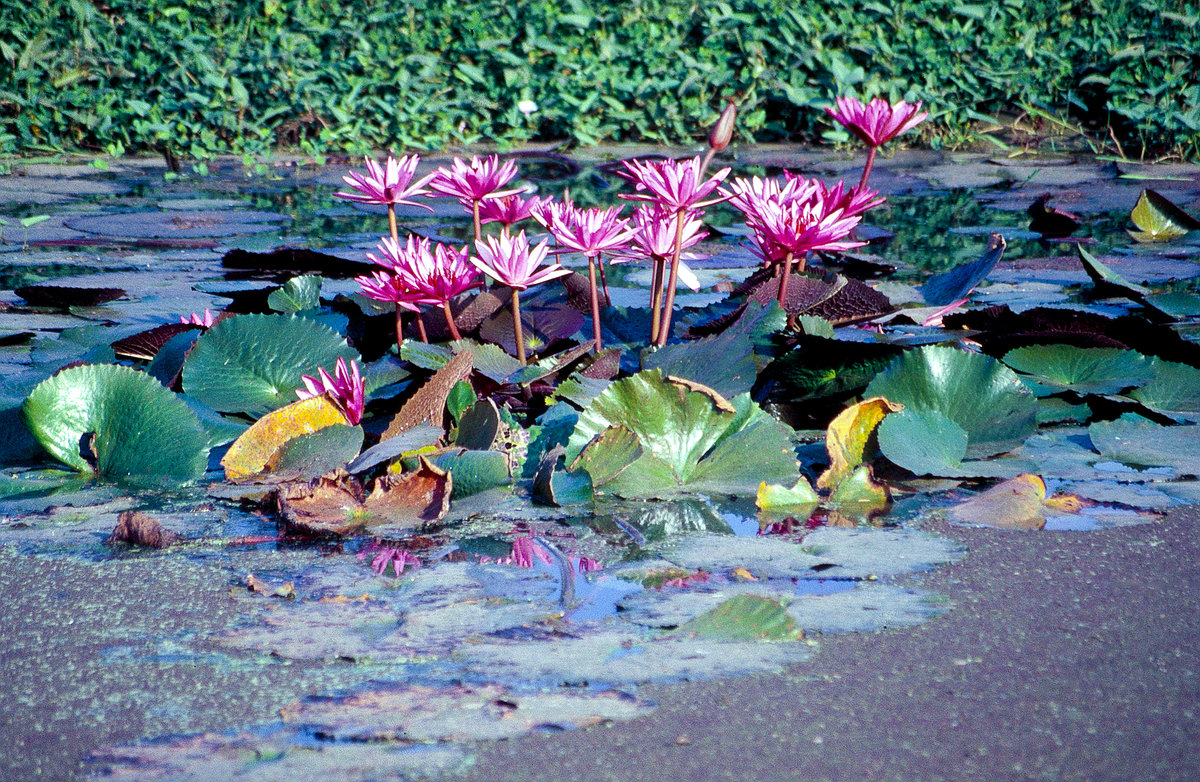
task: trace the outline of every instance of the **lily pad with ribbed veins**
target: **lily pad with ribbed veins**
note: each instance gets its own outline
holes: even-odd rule
[[[292,315],[256,315],[239,315],[223,320],[198,339],[182,370],[183,390],[219,412],[241,412],[257,417],[296,400],[295,391],[303,385],[301,376],[305,374],[316,376],[318,368],[333,369],[339,356],[347,361],[360,359],[359,355],[334,331],[309,319]]]
[[[67,369],[42,382],[31,392],[22,409],[26,425],[48,453],[73,468],[111,480],[136,484],[187,483],[202,476],[207,462],[208,437],[197,418],[184,402],[152,377],[131,368],[112,365],[89,365]]]
[[[912,410],[935,410],[963,429],[968,437],[966,456],[975,459],[1008,451],[1020,444],[1035,431],[1036,399],[1012,370],[993,358],[952,348],[930,346],[904,353],[874,378],[864,393],[865,397],[883,396]]]

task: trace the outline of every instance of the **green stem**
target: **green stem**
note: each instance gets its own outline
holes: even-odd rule
[[[519,298],[519,290],[515,288],[512,291],[512,307],[513,321],[517,352],[517,356],[522,366],[527,365],[527,360],[523,337]]]

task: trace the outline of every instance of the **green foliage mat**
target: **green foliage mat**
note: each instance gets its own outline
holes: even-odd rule
[[[266,150],[278,142],[318,150],[371,147],[430,148],[485,139],[516,143],[532,138],[571,138],[584,144],[606,141],[678,142],[693,139],[713,122],[725,96],[739,96],[741,140],[850,138],[815,109],[846,92],[925,100],[935,114],[926,130],[962,139],[969,123],[992,116],[1028,113],[1063,117],[1114,130],[1124,143],[1176,146],[1200,153],[1200,25],[1181,3],[1159,0],[1064,4],[1047,0],[969,5],[949,0],[865,4],[844,0],[799,5],[773,0],[702,4],[665,0],[587,3],[484,0],[476,3],[222,3],[217,6],[173,0],[29,3],[0,0],[0,150],[56,148],[161,149],[195,155]],[[527,117],[517,107],[531,99],[539,108]]]

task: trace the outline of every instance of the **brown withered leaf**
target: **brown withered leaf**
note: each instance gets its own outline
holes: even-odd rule
[[[122,359],[145,361],[151,361],[166,343],[176,335],[192,330],[200,330],[200,326],[192,324],[174,323],[167,323],[113,342],[111,346],[117,358]]]
[[[441,470],[420,456],[418,468],[400,475],[386,475],[377,479],[370,494],[364,497],[364,488],[351,477],[343,475],[323,477],[313,484],[302,483],[281,485],[273,496],[275,509],[287,530],[294,534],[322,536],[347,536],[370,530],[375,532],[412,529],[441,518],[449,509],[452,481],[451,473]]]
[[[60,308],[97,306],[120,298],[126,295],[125,290],[113,288],[95,288],[43,285],[18,287],[13,291],[32,306],[56,307]]]
[[[472,299],[455,316],[456,325],[464,336],[470,333],[474,333],[481,325],[504,305],[505,301],[493,291],[482,291]],[[508,290],[506,287],[499,290]]]
[[[903,409],[903,405],[893,403],[882,397],[874,397],[848,407],[833,419],[827,428],[826,439],[826,449],[830,459],[830,467],[818,478],[817,489],[833,490],[862,463],[867,444],[878,425],[885,415]]]
[[[463,350],[425,382],[404,404],[394,417],[381,437],[381,441],[394,437],[420,424],[428,423],[441,428],[449,393],[456,383],[466,379],[472,371],[474,356],[470,350]]]
[[[620,370],[620,361],[623,351],[619,348],[607,348],[597,354],[592,364],[579,372],[582,376],[595,379],[606,379],[610,380],[616,378]],[[590,348],[590,342],[584,346]]]
[[[165,548],[180,541],[180,535],[163,528],[156,518],[140,512],[129,510],[121,513],[118,518],[118,523],[111,534],[104,540],[105,544],[121,543],[158,549]]]

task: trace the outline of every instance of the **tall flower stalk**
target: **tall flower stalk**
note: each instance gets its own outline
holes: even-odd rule
[[[669,273],[658,333],[652,344],[664,346],[669,336],[684,233],[688,210],[697,209],[726,200],[730,197],[722,194],[712,199],[713,193],[730,172],[730,167],[723,168],[711,177],[704,177],[704,164],[699,156],[686,161],[626,161],[624,165],[626,170],[618,173],[635,184],[635,193],[620,195],[623,199],[655,203],[674,214],[675,230]]]
[[[629,218],[623,219],[618,216],[624,207],[579,209],[568,202],[535,211],[534,216],[555,238],[560,247],[580,252],[587,258],[589,270],[590,300],[593,328],[593,345],[596,352],[602,349],[602,343],[599,307],[599,294],[596,277],[599,267],[606,301],[608,297],[607,283],[603,278],[603,263],[602,256],[603,252],[618,253],[627,247],[637,230],[629,227]]]
[[[841,97],[836,100],[836,108],[826,108],[827,113],[863,141],[868,146],[868,156],[859,184],[859,188],[865,188],[869,180],[878,148],[891,139],[913,128],[929,115],[920,111],[921,101],[909,105],[904,100],[891,105],[881,98],[875,98],[865,104],[853,97]]]
[[[414,154],[397,160],[389,156],[382,167],[370,157],[364,159],[367,170],[366,177],[354,171],[343,177],[344,182],[355,192],[337,192],[334,196],[359,203],[386,205],[390,232],[393,241],[399,242],[398,227],[395,210],[397,204],[414,206],[432,211],[427,205],[411,199],[427,195],[431,192],[425,186],[433,179],[434,173],[412,182],[420,157]]]
[[[476,243],[476,256],[470,258],[470,262],[483,273],[512,289],[512,312],[516,346],[519,360],[523,366],[527,362],[520,311],[519,293],[531,286],[570,274],[569,270],[556,263],[546,264],[549,248],[548,243],[544,241],[531,248],[523,230],[514,237],[505,229],[498,237],[490,236]]]

